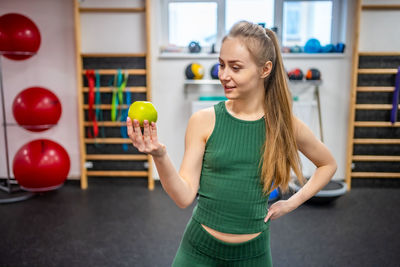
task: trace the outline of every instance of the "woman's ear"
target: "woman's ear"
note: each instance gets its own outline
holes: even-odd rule
[[[267,61],[264,65],[262,69],[261,78],[265,78],[271,73],[272,69],[273,66],[271,61]]]

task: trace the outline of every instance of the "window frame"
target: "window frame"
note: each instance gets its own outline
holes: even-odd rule
[[[282,42],[283,16],[283,10],[284,2],[318,1],[332,1],[331,43],[335,44],[336,43],[341,42],[345,43],[346,39],[346,17],[347,11],[346,4],[347,0],[274,0],[274,25],[278,30],[277,35],[281,44]],[[161,7],[161,17],[162,29],[160,45],[164,45],[169,44],[169,16],[168,7],[169,3],[178,2],[213,2],[217,3],[217,39],[216,47],[217,51],[225,34],[225,0],[160,0],[162,4]],[[210,47],[204,47],[204,50],[208,51]]]

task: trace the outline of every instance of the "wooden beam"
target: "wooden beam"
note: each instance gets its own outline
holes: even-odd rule
[[[126,160],[139,161],[143,161],[147,160],[148,155],[138,154],[89,154],[87,155],[86,156],[86,160]]]
[[[112,105],[106,104],[102,104],[100,105],[93,105],[93,107],[94,109],[98,107],[99,108],[105,110],[111,109],[112,107]],[[117,106],[123,108],[121,109],[125,109],[129,108],[129,106],[125,104]],[[83,106],[84,109],[89,109],[89,105],[86,104],[84,105]]]
[[[111,121],[99,121],[101,122],[97,122],[98,126],[111,127],[115,127],[126,126],[126,122],[116,121],[115,122]],[[93,126],[93,122],[87,121],[85,121],[84,124],[84,126]]]
[[[146,57],[146,53],[81,53],[81,57],[85,57],[83,58],[90,57]]]
[[[146,82],[147,92],[146,97],[147,101],[152,101],[152,76],[151,69],[152,71],[151,64],[152,59],[151,48],[152,39],[150,33],[154,31],[151,28],[151,19],[154,12],[151,8],[152,5],[151,0],[145,0],[146,12],[146,24],[145,22],[146,28],[146,54],[147,52],[146,61],[146,67],[147,71],[146,76]],[[153,158],[149,154],[148,159],[148,190],[154,190],[153,164]]]
[[[125,88],[124,92],[125,91],[128,91],[134,93],[145,93],[147,90],[147,88],[145,87],[132,86]],[[109,87],[99,87],[99,91],[102,93],[111,93],[114,91]],[[87,87],[82,87],[82,91],[85,93],[89,92],[89,88]]]
[[[346,166],[345,181],[347,185],[347,190],[350,191],[351,189],[351,168],[352,164],[353,144],[355,113],[356,95],[357,83],[358,77],[357,72],[359,64],[359,50],[358,50],[360,31],[360,24],[361,8],[362,0],[356,0],[355,6],[354,23],[354,27],[352,47],[352,71],[350,88],[349,105],[348,128],[347,141],[346,162]]]
[[[392,109],[392,105],[390,104],[356,104],[356,109],[361,110],[390,110]],[[400,104],[398,106],[400,109]]]
[[[396,173],[380,172],[352,172],[351,175],[352,177],[365,178],[400,178],[400,173]]]
[[[358,74],[397,74],[398,70],[396,69],[358,69]]]
[[[147,171],[87,171],[87,175],[90,176],[96,176],[115,177],[145,177],[149,174],[148,173]]]
[[[354,144],[400,144],[400,139],[372,139],[360,138],[356,138],[358,139],[354,139]]]
[[[130,75],[144,75],[146,74],[146,70],[144,69],[122,69],[121,72],[123,73],[127,73]],[[99,69],[98,71],[100,75],[114,75],[118,73],[118,70],[116,69]],[[86,71],[87,70],[82,70],[82,75],[85,75]]]
[[[79,10],[82,13],[138,13],[145,12],[145,8],[126,8],[128,7],[120,8],[103,8],[85,7],[80,7]]]
[[[353,157],[353,161],[363,161],[382,162],[395,162],[400,161],[400,156],[385,156],[367,155],[354,155]]]
[[[86,144],[97,144],[95,143],[104,144],[130,144],[133,142],[128,138],[86,138],[85,141]]]
[[[379,52],[375,52],[369,51],[371,52],[359,52],[359,56],[400,56],[400,52],[396,51],[386,52],[381,51]]]
[[[355,121],[354,124],[354,126],[359,127],[400,127],[400,122],[397,122],[393,124],[391,122],[375,121]]]
[[[76,66],[77,76],[77,80],[78,100],[77,98],[78,106],[78,111],[79,133],[79,137],[80,159],[80,170],[81,180],[80,178],[81,189],[87,189],[88,185],[87,173],[86,172],[84,155],[86,154],[86,149],[85,145],[83,141],[85,136],[83,124],[84,118],[84,112],[82,107],[83,103],[83,95],[79,91],[83,83],[82,79],[82,75],[80,73],[83,67],[82,59],[80,55],[81,51],[81,30],[79,8],[79,4],[78,0],[74,0],[74,13],[75,35]]]
[[[366,4],[361,6],[363,10],[369,10],[371,11],[376,10],[374,11],[383,10],[389,11],[392,10],[398,10],[400,9],[400,5],[388,4],[381,5],[375,4]]]
[[[366,86],[364,87],[357,87],[357,92],[394,92],[394,87],[389,86],[383,87],[379,87],[369,86],[371,87]]]

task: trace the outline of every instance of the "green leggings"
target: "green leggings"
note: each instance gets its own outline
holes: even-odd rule
[[[216,238],[206,231],[198,222],[191,218],[186,227],[183,237],[176,255],[173,262],[172,267],[208,267],[213,266],[218,267],[222,266],[237,267],[267,267],[272,266],[272,260],[270,250],[270,244],[269,227],[256,237],[248,241],[241,243],[231,243],[225,242]]]

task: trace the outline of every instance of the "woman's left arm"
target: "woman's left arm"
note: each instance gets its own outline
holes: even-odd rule
[[[266,222],[270,217],[272,220],[278,218],[289,212],[291,212],[320,191],[331,179],[336,171],[337,165],[335,160],[329,150],[321,141],[317,139],[313,133],[302,121],[295,117],[294,118],[294,122],[296,139],[299,151],[301,151],[310,161],[314,163],[317,169],[305,185],[296,193],[287,200],[277,202],[272,205],[271,206],[265,220]]]

